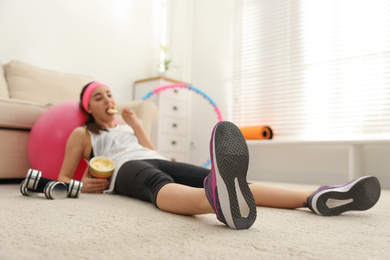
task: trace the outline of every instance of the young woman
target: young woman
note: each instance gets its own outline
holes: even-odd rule
[[[230,122],[219,122],[213,129],[210,142],[211,170],[183,163],[171,162],[156,152],[154,146],[145,133],[135,113],[128,108],[123,109],[122,116],[127,125],[116,125],[115,114],[109,113],[109,109],[115,109],[116,103],[108,86],[98,82],[91,82],[83,88],[80,97],[80,109],[89,116],[86,123],[73,131],[67,142],[65,156],[58,180],[69,184],[82,157],[88,160],[94,156],[103,156],[115,161],[116,168],[111,180],[88,178],[88,169],[82,179],[83,185],[82,192],[98,193],[113,192],[151,202],[161,210],[179,214],[189,215],[215,213],[220,221],[235,229],[248,229],[256,220],[256,205],[261,206],[291,209],[308,206],[316,214],[328,216],[338,215],[348,210],[366,210],[375,205],[380,195],[380,185],[376,177],[366,176],[338,186],[322,186],[316,191],[297,191],[266,186],[256,183],[248,184],[246,179],[249,157],[247,145],[239,129]]]

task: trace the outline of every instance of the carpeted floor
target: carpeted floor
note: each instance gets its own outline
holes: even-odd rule
[[[237,231],[220,224],[212,214],[191,217],[176,215],[160,211],[151,204],[133,199],[116,195],[90,194],[81,194],[79,199],[48,200],[42,196],[37,198],[21,196],[18,185],[0,185],[0,260],[15,259],[155,259],[390,259],[390,191],[384,189],[377,205],[369,211],[361,212],[352,212],[336,217],[324,217],[318,216],[305,209],[299,210],[287,210],[258,207],[258,218],[251,229]],[[275,183],[271,185],[309,190],[317,188],[316,186]]]

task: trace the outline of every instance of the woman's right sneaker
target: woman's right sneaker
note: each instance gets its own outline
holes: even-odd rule
[[[335,216],[347,211],[363,211],[369,209],[375,205],[379,199],[381,191],[379,180],[375,177],[371,176],[367,176],[358,178],[342,185],[323,185],[316,191],[312,195],[308,197],[307,201],[303,206],[309,207],[316,214],[324,216]]]
[[[239,128],[231,122],[224,121],[216,124],[213,130],[210,143],[211,167],[211,172],[209,176],[204,179],[204,186],[206,191],[206,195],[219,220],[234,229],[247,229],[251,227],[255,221],[257,214],[255,201],[248,185],[246,178],[249,160],[249,154],[246,142]]]

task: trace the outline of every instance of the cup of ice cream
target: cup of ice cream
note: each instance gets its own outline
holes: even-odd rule
[[[92,178],[109,179],[112,175],[114,171],[115,167],[115,163],[111,160],[105,157],[102,157],[98,156],[92,158],[89,163],[89,177]]]

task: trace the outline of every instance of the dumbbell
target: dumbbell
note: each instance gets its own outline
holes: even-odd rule
[[[26,184],[26,180],[25,178],[20,185],[20,190],[22,194],[22,195],[26,196],[37,197],[43,192],[46,198],[49,199],[62,199],[66,197],[67,195],[67,188],[64,182],[51,181],[46,184],[44,188],[41,192],[28,188]]]
[[[56,181],[46,178],[42,177],[42,172],[34,169],[29,169],[25,180],[21,184],[20,189],[22,194],[26,196],[37,195],[34,193],[44,193],[47,199],[61,199],[66,197],[73,198],[78,198],[80,194],[83,183],[72,179],[70,184],[66,184],[62,182]]]

